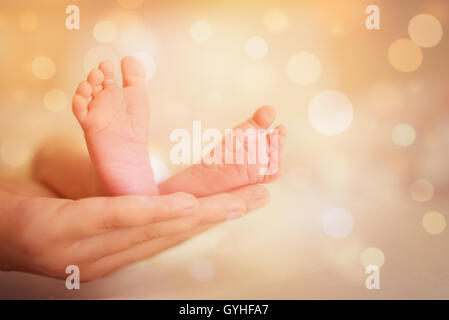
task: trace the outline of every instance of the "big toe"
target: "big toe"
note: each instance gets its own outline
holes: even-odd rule
[[[252,128],[261,129],[267,129],[274,121],[276,116],[276,112],[274,108],[270,106],[263,106],[256,110],[252,117],[248,120],[236,127],[236,129],[240,129],[244,130]]]
[[[109,86],[117,84],[115,83],[114,68],[112,62],[106,60],[102,62],[99,65],[98,69],[103,72],[104,76],[103,86],[106,88]]]
[[[256,123],[258,127],[265,129],[266,129],[272,124],[275,119],[276,115],[276,110],[271,106],[263,106],[258,109],[254,114],[252,120]]]
[[[145,82],[145,69],[143,63],[138,59],[134,57],[129,56],[122,59],[121,64],[122,73],[123,77],[123,83],[124,87],[130,86],[143,85]]]

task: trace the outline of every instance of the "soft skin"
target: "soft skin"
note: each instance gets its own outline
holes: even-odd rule
[[[89,73],[87,80],[80,83],[73,98],[73,111],[83,130],[92,163],[99,181],[107,195],[119,195],[140,194],[145,195],[166,194],[176,192],[186,192],[200,197],[228,191],[248,185],[273,182],[279,175],[280,161],[286,133],[285,126],[279,125],[270,133],[265,133],[260,137],[267,140],[267,147],[264,152],[271,169],[276,169],[276,174],[267,174],[259,173],[262,165],[258,157],[256,163],[248,164],[249,151],[257,147],[258,139],[250,141],[242,136],[235,137],[240,143],[233,143],[231,147],[225,143],[227,138],[210,152],[221,160],[210,165],[203,160],[200,164],[192,166],[157,186],[154,181],[148,153],[148,139],[150,106],[145,87],[145,72],[143,64],[137,59],[132,57],[125,57],[122,61],[121,66],[123,85],[116,83],[112,62],[104,61]],[[253,135],[269,128],[275,120],[276,114],[273,107],[265,106],[260,108],[246,121],[234,128],[234,132],[250,131]],[[246,160],[242,163],[233,162],[228,164],[225,160],[224,149],[234,158],[239,153],[243,153]]]
[[[234,191],[201,198],[197,198],[187,193],[174,193],[170,195],[102,197],[95,195],[102,192],[95,187],[92,167],[86,154],[64,140],[52,141],[46,144],[37,154],[34,160],[34,175],[40,182],[29,180],[4,180],[0,182],[0,268],[5,271],[21,271],[45,275],[58,278],[66,278],[65,267],[74,264],[80,267],[82,281],[90,281],[107,275],[129,264],[147,258],[176,245],[222,222],[240,217],[246,213],[261,207],[267,203],[269,195],[265,188],[257,185],[247,186]]]

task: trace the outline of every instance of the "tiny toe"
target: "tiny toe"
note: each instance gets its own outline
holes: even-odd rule
[[[83,125],[83,123],[87,116],[88,110],[88,100],[84,97],[79,94],[75,94],[77,95],[73,96],[72,103],[72,109],[75,116],[80,124]]]
[[[254,114],[252,118],[257,125],[259,127],[265,129],[269,127],[273,122],[275,119],[276,115],[276,111],[273,107],[269,106],[263,106],[258,109]]]
[[[279,124],[274,130],[274,131],[269,134],[270,153],[270,162],[268,170],[268,174],[265,175],[264,179],[264,183],[269,183],[274,181],[280,176],[281,172],[281,167],[283,159],[283,151],[285,142],[285,138],[287,133],[285,126]]]
[[[273,131],[269,134],[269,138],[270,148],[278,149],[277,150],[277,151],[279,155],[282,153],[284,146],[287,130],[285,126],[281,125],[280,125],[276,127],[275,127]],[[272,146],[272,141],[275,142]],[[273,140],[276,139],[278,140]]]
[[[90,97],[92,94],[93,89],[89,82],[85,81],[84,81],[80,83],[76,91],[76,94],[86,98]]]
[[[114,69],[113,64],[109,61],[108,60],[101,62],[99,65],[99,70],[103,72],[104,78],[103,85],[105,88],[109,86],[117,84],[116,83],[114,73]]]
[[[129,56],[122,59],[121,64],[121,68],[123,76],[123,87],[132,86],[137,86],[145,84],[145,69],[143,63],[138,59],[134,57]]]
[[[103,72],[98,69],[92,69],[87,78],[87,80],[94,88],[100,85],[104,80],[104,76]]]
[[[246,130],[249,129],[267,129],[271,125],[275,118],[276,114],[275,109],[270,106],[265,106],[260,108],[254,113],[252,117],[243,123],[234,128],[237,129]]]
[[[287,130],[285,126],[283,125],[278,125],[275,129],[282,138],[286,138],[285,137],[287,134]]]

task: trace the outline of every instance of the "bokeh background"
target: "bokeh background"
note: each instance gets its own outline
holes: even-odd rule
[[[148,81],[152,110],[150,148],[157,177],[161,179],[181,169],[169,163],[170,131],[181,127],[191,130],[193,120],[202,120],[203,128],[230,128],[247,118],[260,105],[269,104],[278,108],[278,122],[286,125],[289,132],[282,178],[269,186],[273,198],[268,206],[240,220],[224,224],[158,256],[131,266],[107,278],[83,285],[79,291],[67,291],[62,281],[19,273],[0,273],[0,298],[147,298],[151,299],[242,298],[268,299],[351,298],[369,299],[390,298],[449,298],[449,233],[446,225],[449,218],[449,90],[448,34],[449,4],[446,0],[409,0],[393,1],[363,0],[319,1],[161,1],[139,0],[80,1],[70,0],[1,0],[0,8],[0,176],[6,179],[27,177],[34,151],[51,135],[65,135],[82,142],[82,133],[71,113],[70,100],[76,86],[99,61],[109,58],[118,68],[120,57],[131,54],[143,59],[148,71]],[[366,290],[365,265],[380,265],[380,290]],[[65,8],[72,3],[80,7],[80,30],[67,30]],[[380,30],[367,30],[365,8],[376,4],[380,9]]]

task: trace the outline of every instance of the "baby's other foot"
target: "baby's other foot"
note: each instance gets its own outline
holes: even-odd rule
[[[210,153],[207,161],[203,158],[201,164],[194,165],[165,181],[159,185],[161,193],[170,193],[180,191],[187,192],[199,197],[229,191],[246,185],[262,183],[268,183],[275,180],[279,175],[281,155],[286,134],[285,126],[279,126],[269,133],[265,131],[273,122],[275,118],[275,111],[273,107],[266,106],[258,109],[250,119],[233,129],[232,135],[225,137],[220,145],[216,146]],[[243,135],[247,130],[250,134],[252,130],[255,135]],[[229,143],[231,136],[233,143]],[[264,145],[260,141],[266,141]]]
[[[134,57],[125,57],[121,63],[123,79],[123,87],[116,83],[113,65],[108,61],[103,61],[97,69],[93,69],[89,74],[86,81],[80,83],[73,99],[73,111],[83,130],[91,159],[99,177],[107,192],[111,195],[142,194],[158,194],[157,186],[154,181],[148,152],[149,103],[145,87],[145,71],[142,63]]]

